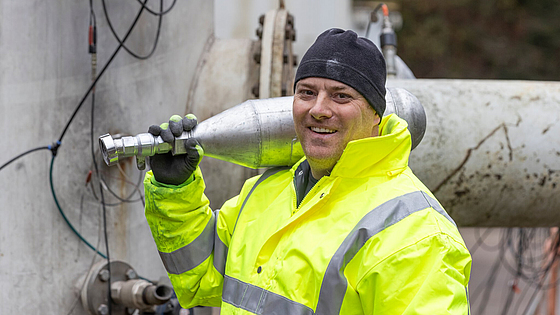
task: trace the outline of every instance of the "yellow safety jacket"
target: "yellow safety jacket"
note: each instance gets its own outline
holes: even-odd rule
[[[163,262],[183,308],[201,305],[222,307],[221,314],[345,314],[469,314],[467,286],[470,274],[471,257],[454,223],[428,189],[419,181],[408,167],[411,142],[406,122],[393,115],[383,119],[379,136],[350,142],[329,176],[322,177],[296,208],[295,184],[302,161],[288,169],[268,171],[264,174],[247,180],[239,195],[226,202],[220,210],[212,211],[203,192],[205,186],[199,168],[193,180],[177,187],[157,183],[150,171],[145,178],[146,216]]]

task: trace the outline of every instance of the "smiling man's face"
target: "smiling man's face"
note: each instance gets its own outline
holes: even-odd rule
[[[311,167],[313,176],[317,179],[329,173],[341,156],[346,146],[350,141],[378,135],[379,118],[363,96],[350,86],[334,80],[324,78],[310,77],[297,82],[294,98],[293,109],[293,116],[296,133]]]

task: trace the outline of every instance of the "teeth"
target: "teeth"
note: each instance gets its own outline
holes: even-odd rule
[[[311,127],[311,130],[318,133],[334,133],[335,131],[336,130],[332,130],[323,128]]]

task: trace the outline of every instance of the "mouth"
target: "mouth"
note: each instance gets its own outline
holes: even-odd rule
[[[323,134],[332,134],[338,132],[335,130],[326,128],[316,127],[309,127],[310,130],[316,133]]]

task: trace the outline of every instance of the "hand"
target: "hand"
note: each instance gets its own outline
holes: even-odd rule
[[[204,153],[202,148],[195,138],[190,138],[185,142],[186,154],[172,156],[171,152],[164,154],[157,154],[149,158],[149,162],[156,181],[166,184],[177,185],[184,183],[192,174],[200,162]],[[197,119],[193,114],[189,114],[182,118],[178,115],[173,115],[170,119],[168,123],[164,123],[159,126],[155,125],[150,126],[148,132],[155,136],[161,136],[164,141],[168,143],[172,143],[175,137],[180,136],[185,131],[191,131],[197,124]]]

